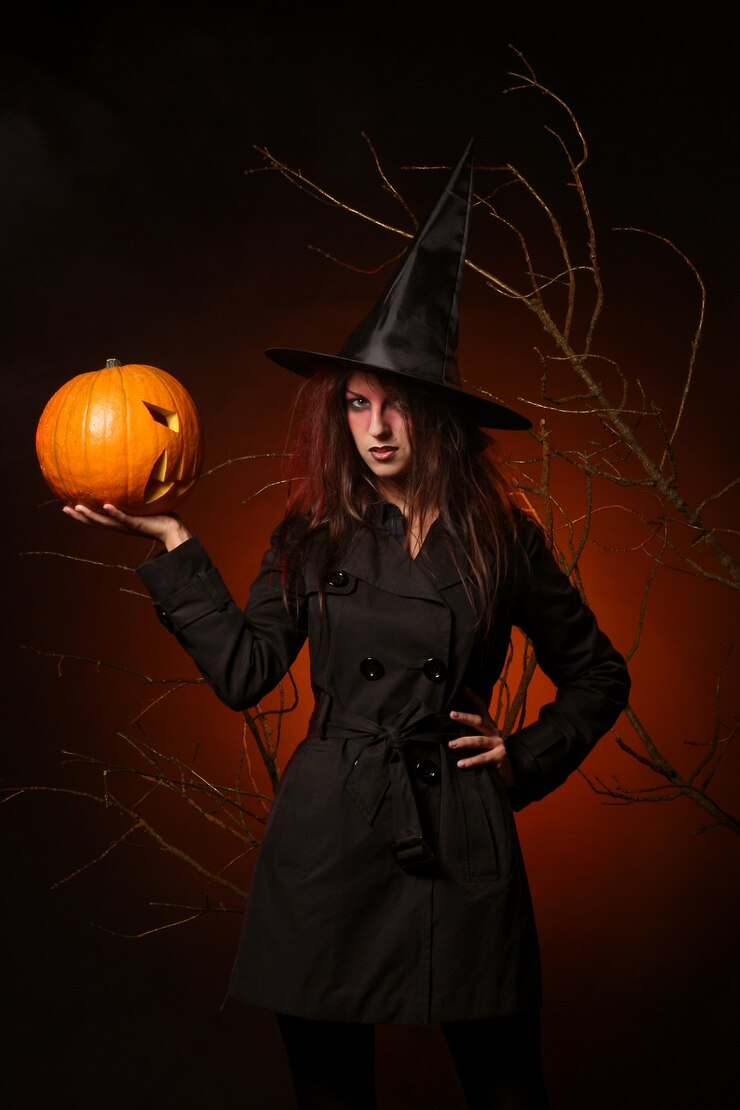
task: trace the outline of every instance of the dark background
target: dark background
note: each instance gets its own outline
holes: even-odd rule
[[[543,109],[534,93],[503,96],[515,46],[578,115],[592,153],[586,175],[614,295],[604,334],[616,353],[632,353],[654,396],[674,396],[696,304],[661,256],[614,243],[609,227],[636,224],[673,239],[701,270],[709,291],[708,322],[680,458],[688,479],[711,491],[730,478],[736,440],[734,150],[731,33],[717,4],[674,6],[665,18],[645,5],[474,6],[445,4],[270,6],[236,11],[218,4],[159,11],[117,3],[48,14],[39,6],[5,17],[2,51],[3,330],[6,624],[4,782],[70,785],[62,748],[120,758],[114,735],[151,696],[132,677],[37,654],[46,651],[117,661],[151,674],[188,671],[143,602],[120,594],[125,575],[20,552],[45,550],[134,564],[146,555],[74,530],[50,501],[34,458],[33,431],[46,399],[67,379],[113,358],[162,366],[179,376],[197,400],[206,427],[207,467],[245,453],[280,450],[295,381],[261,354],[269,344],[336,348],[372,301],[384,277],[348,274],[306,248],[310,242],[370,269],[398,250],[397,241],[303,197],[273,173],[244,174],[263,163],[253,144],[261,144],[338,193],[396,223],[401,217],[375,184],[362,129],[372,137],[386,169],[417,211],[423,214],[443,178],[400,169],[411,164],[451,165],[474,134],[479,165],[518,161],[554,184],[562,171],[542,135]],[[133,941],[100,930],[143,933],[163,921],[148,901],[198,902],[198,881],[157,854],[122,848],[56,891],[50,885],[99,853],[123,827],[78,798],[40,795],[17,798],[3,809],[5,1080],[13,1105],[87,1107],[290,1106],[289,1084],[271,1016],[222,1002],[239,926],[238,914],[215,915]],[[696,836],[703,817],[687,803],[617,809],[602,806],[579,778],[519,820],[540,922],[546,981],[545,1056],[555,1109],[731,1106],[737,1100],[737,844],[725,829]],[[705,735],[713,719],[712,677],[736,621],[723,595],[669,577],[656,593],[653,623],[636,682],[635,701],[663,736]],[[277,492],[244,507],[241,500],[279,471],[257,463],[225,469],[193,492],[186,513],[242,598],[281,501]],[[378,1076],[384,1107],[457,1107],[460,1096],[437,1030],[381,1029]],[[495,388],[511,402],[538,374],[529,326],[467,277],[462,348],[501,367]],[[181,701],[190,728],[228,759],[241,734],[230,713],[192,693]],[[631,637],[618,580],[595,576],[593,597],[602,622],[621,648]],[[737,809],[737,757],[728,756],[718,794]],[[602,773],[627,773],[606,740],[589,765]],[[166,735],[169,709],[151,725]]]

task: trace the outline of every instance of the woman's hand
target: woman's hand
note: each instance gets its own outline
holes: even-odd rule
[[[470,700],[480,708],[480,713],[471,713],[452,711],[449,716],[454,720],[470,726],[476,730],[475,734],[462,736],[448,742],[448,746],[454,750],[465,748],[477,748],[484,749],[478,754],[465,757],[457,761],[457,766],[462,769],[473,767],[483,764],[493,764],[506,787],[514,786],[514,774],[503,740],[489,713],[488,708],[474,691],[467,689],[466,693]]]
[[[177,515],[161,514],[149,516],[136,516],[127,514],[106,502],[101,511],[91,509],[81,504],[63,506],[63,512],[69,517],[85,525],[105,528],[161,542],[169,552],[192,536]]]

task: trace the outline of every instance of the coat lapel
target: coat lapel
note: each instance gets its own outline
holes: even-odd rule
[[[456,564],[451,550],[439,521],[435,521],[429,530],[423,546],[416,560],[416,565],[433,583],[437,590],[443,590],[460,582],[464,576]],[[458,560],[460,560],[461,553],[458,546]]]
[[[414,597],[443,602],[439,591],[460,581],[461,577],[440,529],[436,523],[430,529],[423,547],[415,561],[411,559],[400,542],[383,527],[364,528],[353,540],[343,558],[340,569],[382,590],[405,597]]]

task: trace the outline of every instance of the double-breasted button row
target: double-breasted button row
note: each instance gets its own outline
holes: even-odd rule
[[[428,658],[421,669],[428,680],[437,684],[443,682],[447,675],[447,669],[444,663],[436,658]],[[385,669],[382,663],[373,657],[367,657],[360,662],[360,670],[363,676],[370,681],[382,678],[385,673]]]

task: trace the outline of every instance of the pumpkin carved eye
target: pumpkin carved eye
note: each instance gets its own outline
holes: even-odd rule
[[[168,428],[175,433],[179,433],[179,418],[176,412],[170,411],[145,401],[141,401],[147,410],[148,410],[155,421]]]

